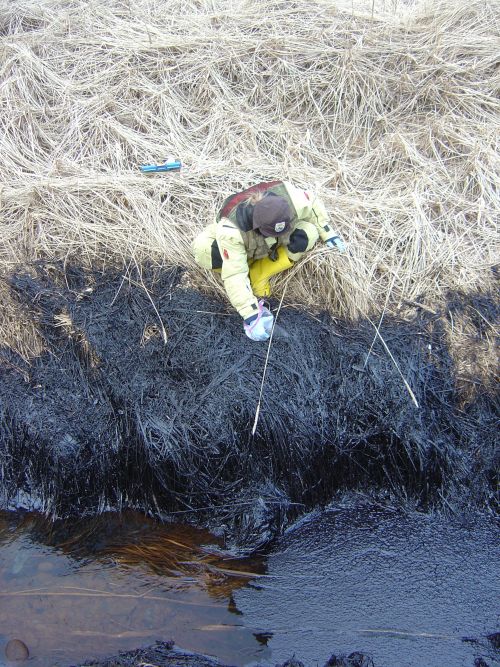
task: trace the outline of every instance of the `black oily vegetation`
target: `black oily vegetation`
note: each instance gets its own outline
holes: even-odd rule
[[[182,286],[180,268],[134,273],[92,273],[52,264],[38,264],[9,278],[12,293],[36,324],[47,350],[28,363],[5,346],[0,352],[0,488],[5,504],[31,498],[48,514],[62,516],[133,506],[158,514],[175,513],[176,518],[217,525],[241,545],[256,545],[275,536],[292,517],[349,489],[377,489],[427,505],[438,503],[495,507],[498,461],[495,443],[499,398],[486,383],[468,404],[458,400],[454,364],[447,346],[443,318],[467,313],[480,340],[485,334],[485,323],[498,321],[498,301],[493,295],[472,297],[453,293],[443,313],[418,312],[410,322],[385,317],[379,330],[420,405],[416,408],[396,368],[368,321],[344,322],[283,307],[279,320],[283,332],[272,341],[255,437],[252,432],[268,345],[251,342],[243,333],[241,319],[224,303]]]
[[[227,667],[211,657],[187,652],[174,648],[174,642],[162,642],[158,641],[155,645],[121,653],[116,656],[101,660],[86,660],[81,667],[139,667],[146,664],[152,664],[161,667]],[[356,652],[346,656],[337,657],[333,654],[323,667],[375,667],[371,658],[360,653]],[[293,657],[280,665],[275,667],[305,667],[301,661]]]
[[[191,653],[176,649],[173,642],[158,642],[155,645],[126,652],[122,652],[116,656],[101,660],[86,660],[81,667],[140,667],[146,664],[152,664],[161,667],[227,667],[218,661],[207,656]],[[332,654],[323,667],[377,667],[371,656],[356,651],[346,655],[340,655]],[[475,658],[472,667],[492,667],[498,663],[495,655],[491,654],[487,642],[482,642],[480,648],[486,651],[488,662],[480,655]],[[276,664],[275,667],[308,667],[294,656],[281,664]],[[477,640],[473,640],[479,646]]]

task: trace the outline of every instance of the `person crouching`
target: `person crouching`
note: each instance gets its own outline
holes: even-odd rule
[[[328,215],[322,202],[311,191],[299,189],[285,180],[259,183],[228,197],[216,217],[216,222],[206,227],[193,241],[192,248],[195,260],[203,268],[220,271],[226,292],[232,305],[243,318],[245,334],[254,341],[263,341],[269,338],[273,324],[273,315],[257,297],[267,297],[271,294],[269,278],[289,268],[321,238],[329,247],[344,253],[345,245],[340,235],[334,232],[328,222]]]

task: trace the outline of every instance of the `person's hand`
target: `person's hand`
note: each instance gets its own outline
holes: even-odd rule
[[[338,252],[343,253],[345,252],[346,248],[345,242],[343,240],[340,236],[334,236],[326,241],[326,245],[330,248],[338,250]]]
[[[251,340],[258,341],[264,341],[269,338],[272,330],[274,318],[273,314],[264,306],[262,301],[259,301],[259,313],[244,320],[244,329],[246,334]]]

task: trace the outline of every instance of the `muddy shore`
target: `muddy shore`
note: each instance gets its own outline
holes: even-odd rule
[[[229,667],[207,656],[186,652],[176,649],[173,642],[158,642],[154,646],[123,653],[102,661],[87,661],[77,667],[138,667],[147,663],[161,667]],[[337,657],[333,655],[324,667],[375,667],[370,658],[354,652],[350,657]],[[290,660],[275,667],[304,667],[303,663],[291,657]]]
[[[229,665],[225,665],[207,656],[194,654],[176,649],[173,642],[157,642],[156,645],[120,654],[101,661],[87,661],[75,667],[143,667],[147,665],[158,667],[232,667]],[[332,654],[323,667],[379,667],[368,655],[356,651],[346,655]],[[488,667],[499,664],[495,658],[492,663],[481,657],[476,657],[470,667]],[[275,667],[310,667],[293,657],[283,663],[275,665]],[[498,641],[496,634],[490,642]]]
[[[77,667],[143,667],[147,664],[159,667],[229,667],[209,657],[182,651],[175,648],[173,642],[157,642],[154,646],[123,653],[102,661],[87,661]],[[376,667],[370,657],[354,651],[348,656],[340,656],[332,655],[324,667]],[[302,662],[293,658],[275,667],[305,667]]]

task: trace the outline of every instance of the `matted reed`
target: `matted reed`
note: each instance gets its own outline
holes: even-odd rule
[[[404,311],[413,300],[431,307],[444,301],[447,291],[480,292],[490,290],[498,260],[499,112],[498,91],[499,3],[474,0],[446,0],[433,3],[292,1],[204,0],[161,1],[13,0],[0,9],[0,226],[0,268],[5,275],[16,265],[41,258],[65,258],[91,267],[140,265],[147,260],[158,265],[181,264],[188,267],[190,285],[225,296],[219,280],[194,266],[189,241],[211,220],[227,195],[262,179],[282,178],[316,190],[326,203],[334,224],[350,246],[346,257],[329,252],[321,246],[295,267],[287,288],[287,299],[310,309],[325,308],[340,316],[361,317],[383,309]],[[179,174],[141,176],[140,163],[178,156],[187,167]],[[0,322],[2,342],[25,349],[20,327],[8,316]],[[276,279],[276,294],[280,297],[284,278]]]

